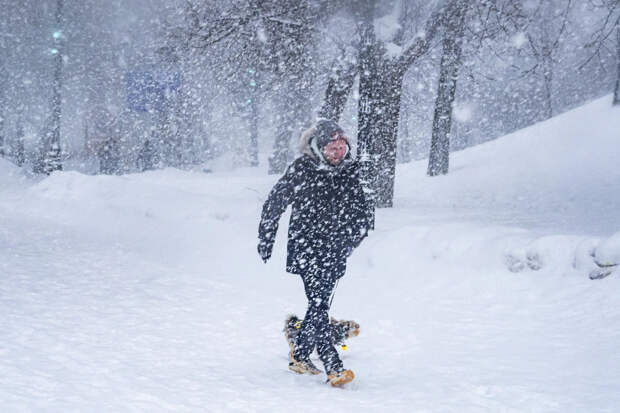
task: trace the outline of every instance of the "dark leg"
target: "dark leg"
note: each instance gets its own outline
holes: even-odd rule
[[[302,275],[306,294],[308,301],[308,308],[304,318],[296,344],[294,356],[295,360],[307,360],[316,346],[320,358],[324,365],[327,372],[334,370],[338,370],[342,368],[342,363],[336,350],[333,344],[332,331],[329,321],[329,301],[335,285],[335,279],[328,274],[322,274],[306,274]]]

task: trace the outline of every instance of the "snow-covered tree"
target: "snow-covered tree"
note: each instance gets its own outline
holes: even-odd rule
[[[436,6],[427,19],[423,28],[412,38],[404,37],[405,27],[397,22],[403,8],[403,3],[395,2],[392,14],[383,17],[388,21],[382,26],[377,24],[376,19],[379,4],[373,0],[360,0],[356,12],[360,32],[359,66],[358,149],[357,155],[362,165],[364,181],[369,188],[375,205],[379,207],[392,207],[396,159],[396,147],[403,79],[408,70],[430,47],[440,27],[440,17],[446,10],[446,6]],[[381,28],[377,34],[377,26]]]

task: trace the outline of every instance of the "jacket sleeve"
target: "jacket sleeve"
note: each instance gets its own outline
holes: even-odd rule
[[[259,243],[258,248],[260,254],[265,260],[270,257],[278,228],[279,220],[289,204],[293,201],[294,190],[295,164],[291,164],[288,168],[284,175],[277,182],[270,192],[268,197],[263,206],[258,232]]]
[[[372,220],[374,214],[371,210],[371,204],[367,199],[357,173],[352,176],[353,185],[351,185],[353,204],[353,221],[352,230],[349,236],[348,251],[348,255],[356,248],[360,245],[364,238],[368,235],[368,231],[374,228]]]

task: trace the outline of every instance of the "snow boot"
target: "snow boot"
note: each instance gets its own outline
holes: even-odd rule
[[[304,360],[297,360],[291,355],[288,369],[299,374],[306,374],[317,375],[322,372],[314,365],[310,359]]]
[[[341,369],[337,371],[333,371],[328,373],[327,383],[331,384],[331,386],[335,387],[339,387],[344,385],[352,381],[355,376],[351,370]]]

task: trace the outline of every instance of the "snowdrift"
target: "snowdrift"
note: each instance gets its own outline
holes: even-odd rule
[[[507,249],[502,253],[507,268],[514,272],[540,269],[547,266],[568,271],[567,264],[572,263],[574,269],[585,275],[597,267],[595,257],[598,243],[600,252],[610,248],[619,252],[617,243],[605,240],[620,231],[620,113],[620,109],[611,105],[611,96],[606,96],[581,107],[496,140],[452,154],[450,173],[445,177],[425,178],[426,161],[400,167],[397,178],[397,208],[423,210],[431,222],[470,221],[487,226],[496,225],[528,229],[528,233],[509,243],[510,234],[503,238]],[[610,265],[619,263],[616,253],[598,252],[615,258],[609,260]]]

